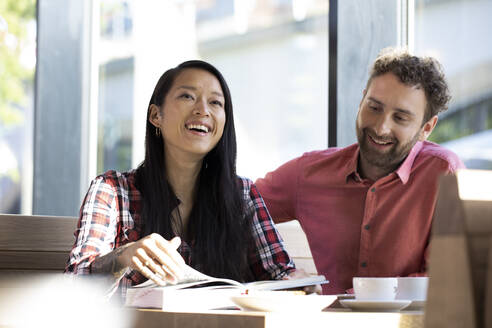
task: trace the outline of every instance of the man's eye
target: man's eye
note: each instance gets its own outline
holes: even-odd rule
[[[396,115],[395,117],[395,121],[400,122],[405,122],[406,120],[406,118],[402,116]]]
[[[187,93],[184,93],[182,94],[178,97],[185,99],[193,99],[193,96]]]
[[[373,111],[377,111],[380,109],[378,108],[380,107],[374,106],[369,105],[369,108]]]

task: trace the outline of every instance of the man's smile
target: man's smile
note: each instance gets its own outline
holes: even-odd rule
[[[366,132],[367,138],[368,139],[370,144],[373,145],[374,148],[383,150],[393,146],[395,143],[394,139],[386,138],[382,138],[374,136]]]

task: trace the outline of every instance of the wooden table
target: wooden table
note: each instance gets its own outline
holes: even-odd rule
[[[399,328],[423,328],[424,316],[422,311],[394,312],[355,312],[343,309],[334,309],[324,312],[307,313],[303,312],[295,313],[289,312],[285,313],[277,312],[247,312],[230,310],[226,311],[182,312],[171,312],[156,310],[149,310],[139,309],[134,311],[134,328],[149,328],[160,327],[173,328],[177,327],[224,328],[234,327],[255,328],[274,328],[299,327],[303,328],[312,327],[330,327]]]

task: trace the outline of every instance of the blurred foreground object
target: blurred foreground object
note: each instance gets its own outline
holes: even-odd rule
[[[434,212],[429,270],[430,279],[426,306],[425,327],[444,327],[448,328],[461,327],[473,328],[492,327],[492,268],[492,171],[478,170],[460,170],[454,175],[449,175],[441,177],[437,204]]]
[[[83,279],[72,276],[60,274],[55,274],[47,276],[39,277],[35,276],[9,279],[0,281],[0,327],[24,328],[33,327],[131,327],[133,323],[130,313],[123,308],[111,304],[104,295],[106,288],[100,281],[86,277]]]

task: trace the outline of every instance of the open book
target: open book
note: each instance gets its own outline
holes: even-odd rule
[[[234,303],[231,301],[231,297],[256,291],[264,291],[283,290],[308,286],[328,283],[324,276],[313,276],[299,279],[283,280],[271,280],[242,283],[229,279],[217,278],[206,275],[186,265],[184,278],[174,285],[159,286],[150,280],[138,285],[129,288],[127,292],[125,305],[130,307],[149,308],[157,308],[167,310],[199,310],[223,308],[235,307]]]

